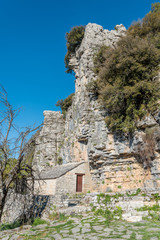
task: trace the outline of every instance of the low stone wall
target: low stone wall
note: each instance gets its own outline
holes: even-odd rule
[[[58,213],[63,213],[67,215],[81,214],[87,211],[93,212],[93,214],[100,215],[105,213],[105,211],[109,211],[113,214],[115,214],[116,219],[121,218],[125,220],[133,222],[142,221],[143,217],[153,218],[155,214],[160,219],[160,191],[154,191],[146,192],[145,189],[138,189],[129,192],[113,193],[93,193],[81,194],[83,193],[75,194],[62,194],[51,196],[39,196],[23,195],[11,193],[6,204],[4,213],[3,218],[3,222],[12,222],[19,219],[29,219],[37,217],[41,217],[47,220],[51,214]]]
[[[160,191],[145,192],[145,190],[137,189],[137,190],[129,192],[115,193],[110,193],[104,194],[102,193],[98,194],[92,193],[88,195],[84,198],[84,202],[90,203],[92,207],[92,211],[99,211],[101,208],[104,212],[107,209],[112,212],[115,213],[119,212],[119,219],[121,216],[123,220],[125,220],[133,222],[142,221],[143,217],[147,217],[151,218],[151,214],[152,216],[156,210],[156,214],[160,214]]]
[[[89,166],[88,162],[85,162],[83,163],[77,167],[68,172],[64,175],[59,178],[57,178],[56,187],[56,194],[60,194],[63,195],[68,193],[72,193],[72,194],[76,193],[76,181],[77,175],[75,174],[84,174],[82,180],[82,191],[83,193],[87,193],[88,191],[92,191],[93,187],[91,175],[89,170]]]
[[[49,215],[56,211],[60,213],[63,213],[67,215],[76,214],[81,214],[87,211],[91,211],[97,215],[106,211],[107,210],[114,214],[116,218],[121,218],[128,221],[133,222],[142,221],[143,217],[147,217],[151,218],[152,213],[156,210],[156,214],[160,214],[160,191],[145,192],[145,190],[138,189],[130,192],[112,193],[98,193],[76,194],[67,194],[54,196],[50,197],[48,204],[42,214],[42,217],[47,219]]]

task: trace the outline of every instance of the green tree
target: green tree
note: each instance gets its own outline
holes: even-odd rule
[[[69,33],[66,33],[67,47],[67,54],[66,54],[64,62],[65,62],[65,66],[67,70],[65,71],[68,73],[72,73],[72,66],[70,66],[69,62],[72,55],[73,53],[74,55],[75,51],[80,45],[82,41],[84,36],[85,28],[84,26],[75,26],[77,27],[73,27]]]
[[[155,13],[160,12],[160,3],[158,2],[153,4],[152,5],[151,10],[152,14],[154,11]]]
[[[134,36],[146,37],[153,38],[153,36],[158,34],[160,31],[160,3],[158,2],[154,4],[152,4],[152,6],[151,11],[140,21],[136,22],[132,25],[130,27],[128,30],[128,34],[130,34]]]
[[[112,48],[106,48],[103,46],[98,52],[94,60],[95,72],[98,76],[98,80],[92,89],[96,89],[98,91],[99,99],[104,108],[108,109],[108,115],[106,118],[107,125],[114,131],[120,130],[128,133],[134,131],[136,127],[136,122],[147,114],[152,113],[159,107],[160,89],[157,75],[159,70],[160,53],[158,39],[160,29],[159,12],[159,4],[157,4],[152,6],[152,11],[143,19],[142,23],[138,23],[130,28],[129,29],[125,37],[121,38],[114,49]]]
[[[66,114],[66,113],[68,109],[72,104],[72,100],[73,100],[74,93],[70,94],[66,99],[62,100],[62,99],[57,101],[56,106],[61,108],[62,112],[62,113],[64,116],[65,118]]]

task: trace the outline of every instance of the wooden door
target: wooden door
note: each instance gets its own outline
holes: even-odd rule
[[[76,188],[76,192],[82,192],[82,179],[83,175],[77,175],[77,181]]]

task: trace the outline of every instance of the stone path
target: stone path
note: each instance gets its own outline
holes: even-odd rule
[[[3,231],[0,232],[0,239],[7,240],[28,240],[32,239],[39,240],[62,240],[60,239],[71,240],[75,239],[79,240],[81,239],[92,240],[99,240],[103,239],[114,240],[160,240],[160,221],[155,222],[151,221],[145,221],[137,223],[130,223],[122,221],[113,221],[109,223],[102,217],[98,217],[86,215],[84,216],[71,217],[65,222],[60,222],[56,221],[45,224],[38,225],[33,227],[33,226],[28,225],[16,229]]]

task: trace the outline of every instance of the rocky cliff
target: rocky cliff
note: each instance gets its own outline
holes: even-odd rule
[[[36,149],[34,157],[34,168],[38,171],[45,171],[46,169],[61,163],[77,162],[84,161],[89,162],[90,170],[94,184],[93,191],[119,191],[129,189],[145,188],[150,189],[159,187],[160,171],[160,163],[159,152],[160,148],[159,141],[159,115],[149,116],[139,123],[139,128],[132,137],[128,137],[123,134],[119,135],[113,133],[109,131],[104,120],[106,113],[100,106],[96,96],[88,91],[86,87],[89,82],[96,80],[96,76],[93,70],[93,59],[94,55],[100,46],[104,45],[114,47],[119,38],[124,35],[126,30],[123,25],[117,25],[115,29],[111,31],[105,30],[99,25],[89,23],[86,27],[84,37],[80,46],[72,56],[69,63],[75,73],[75,95],[73,99],[72,105],[68,110],[65,120],[60,112],[44,111],[44,125],[36,142]],[[148,154],[150,159],[145,156]]]
[[[64,137],[63,138],[64,128],[64,122],[63,115],[59,112],[48,111],[44,111],[44,121],[43,126],[37,138],[36,139],[36,144],[34,157],[33,162],[33,166],[36,172],[39,173],[42,171],[49,169],[53,166],[54,166],[60,162],[60,158],[58,155],[58,151],[60,147]]]

